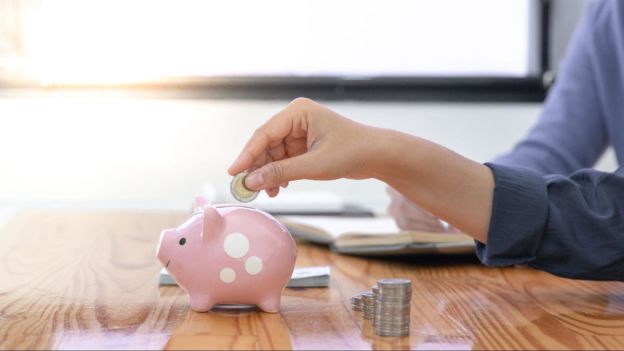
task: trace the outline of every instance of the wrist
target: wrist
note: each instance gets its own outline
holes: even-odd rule
[[[493,179],[489,168],[466,158],[450,150],[421,138],[399,132],[384,130],[380,132],[380,142],[376,145],[374,178],[383,181],[418,206],[465,232],[482,242],[486,241],[490,215],[493,190]]]

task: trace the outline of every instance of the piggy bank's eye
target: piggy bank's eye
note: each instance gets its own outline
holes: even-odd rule
[[[180,246],[182,246],[186,243],[186,239],[185,238],[181,238],[179,241]]]

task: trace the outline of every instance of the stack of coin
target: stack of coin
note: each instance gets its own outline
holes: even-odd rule
[[[362,317],[367,320],[373,320],[375,316],[375,311],[373,299],[373,294],[370,292],[366,292],[361,295],[362,303]]]
[[[372,288],[373,300],[374,310],[377,311],[377,308],[379,296],[379,290],[377,285],[374,285]],[[372,320],[372,324],[375,325],[376,323],[376,319],[378,318],[373,318]]]
[[[412,295],[411,281],[407,279],[382,279],[377,282],[378,291],[375,315],[375,329],[378,336],[404,336],[409,335],[410,321],[411,293]]]
[[[364,292],[360,292],[351,297],[351,304],[352,310],[362,312],[363,308],[362,295]]]

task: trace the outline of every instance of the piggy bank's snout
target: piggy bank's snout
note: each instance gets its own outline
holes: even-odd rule
[[[171,233],[175,231],[175,229],[166,229],[161,232],[159,239],[159,242],[157,248],[157,256],[160,262],[164,265],[166,264],[168,260],[167,247],[167,238]]]

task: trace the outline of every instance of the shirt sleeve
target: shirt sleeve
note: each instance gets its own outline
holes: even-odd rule
[[[605,5],[605,1],[593,1],[589,6],[569,44],[567,52],[559,70],[557,80],[551,89],[545,102],[543,110],[537,122],[526,136],[508,153],[500,156],[493,161],[500,164],[523,166],[537,171],[543,174],[568,174],[579,169],[592,167],[606,148],[609,142],[605,119],[605,113],[602,107],[597,87],[600,83],[596,68],[601,58],[601,54],[612,49],[608,46],[608,42],[595,40],[600,21],[599,16]]]
[[[477,241],[477,255],[484,264],[494,266],[503,266],[523,264],[564,277],[593,280],[624,280],[624,166],[612,174],[588,169],[579,170],[568,177],[557,175],[543,175],[527,168],[487,163],[494,175],[495,183],[492,212],[488,234],[487,245]]]

